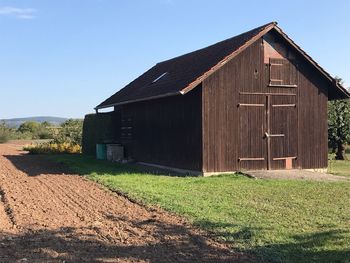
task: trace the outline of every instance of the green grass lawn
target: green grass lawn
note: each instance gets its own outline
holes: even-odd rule
[[[350,147],[347,147],[346,152],[348,159],[348,161],[342,161],[334,160],[335,155],[334,154],[330,154],[329,157],[330,158],[328,172],[337,175],[346,176],[350,176]]]
[[[112,189],[120,191],[148,205],[157,205],[167,210],[184,216],[194,224],[213,233],[219,239],[227,241],[236,249],[244,252],[251,253],[264,260],[276,262],[350,262],[350,182],[325,182],[270,180],[256,180],[237,175],[229,175],[205,178],[201,177],[175,177],[147,174],[133,167],[94,160],[92,157],[62,155],[49,157],[55,160],[66,164],[74,172],[85,175],[92,179]],[[339,172],[345,168],[335,163]]]
[[[337,175],[346,176],[350,176],[350,161],[345,161],[331,160],[329,163],[329,173],[331,173]]]

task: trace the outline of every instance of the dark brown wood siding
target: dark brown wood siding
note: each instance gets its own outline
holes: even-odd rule
[[[201,87],[198,87],[188,94],[134,103],[125,105],[121,107],[122,118],[127,123],[126,127],[132,127],[130,134],[126,132],[122,142],[125,147],[126,154],[137,161],[166,166],[184,169],[200,171],[202,167],[202,156],[201,152],[202,146],[201,121]]]
[[[274,35],[270,35],[268,41],[278,41],[278,52],[285,61],[272,60],[272,63],[280,63],[285,65],[279,69],[273,68],[274,79],[282,79],[280,87],[278,82],[271,82],[271,61],[268,65],[264,56],[264,39],[259,40],[206,79],[203,83],[203,109],[202,113],[203,123],[203,170],[207,172],[230,171],[246,169],[276,169],[285,167],[286,160],[276,160],[280,157],[296,157],[292,162],[294,168],[322,168],[327,167],[327,82],[323,76],[313,68],[281,39]],[[263,134],[268,131],[273,135],[279,132],[283,133],[283,137],[270,137],[270,156],[268,156],[268,149],[267,137]],[[275,42],[270,44],[275,47]]]
[[[260,43],[256,42],[235,58],[235,59],[228,62],[220,69],[214,73],[203,82],[203,171],[208,172],[240,170],[238,159],[239,159],[240,140],[242,136],[249,135],[247,130],[242,135],[240,129],[249,129],[253,128],[248,124],[240,123],[238,111],[239,95],[239,90],[247,90],[258,91],[261,84],[260,72],[261,66],[260,57],[262,57]],[[259,166],[259,161],[252,161],[255,165]],[[244,119],[249,117],[245,115]],[[262,152],[262,149],[257,150]]]
[[[298,139],[298,166],[305,169],[312,168],[326,168],[328,164],[328,127],[327,118],[328,120],[327,107],[328,96],[327,93],[327,82],[319,77],[319,73],[305,64],[300,64],[299,73],[299,87],[298,91],[299,103],[298,122],[299,120]]]
[[[290,93],[297,93],[297,99],[298,123],[296,128],[298,131],[297,139],[298,157],[294,163],[296,168],[310,169],[317,168],[326,168],[328,165],[328,113],[327,115],[328,90],[333,88],[327,79],[317,70],[305,61],[306,60],[287,45],[287,43],[277,34],[273,33],[271,34],[280,45],[284,47],[286,54],[283,55],[290,58],[289,59],[296,69],[297,77],[297,89],[290,88]],[[293,80],[296,77],[292,76]]]

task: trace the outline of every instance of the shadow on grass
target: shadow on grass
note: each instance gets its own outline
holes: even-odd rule
[[[332,262],[350,263],[350,247],[346,244],[349,244],[350,231],[337,229],[319,232],[303,234],[297,234],[289,236],[285,242],[266,244],[260,245],[258,240],[262,233],[270,231],[269,229],[256,228],[252,227],[243,227],[235,224],[211,222],[203,220],[195,223],[201,227],[207,229],[214,234],[217,238],[221,238],[234,245],[243,244],[244,248],[238,249],[243,252],[254,255],[263,260],[267,260],[273,262],[323,262],[327,263]],[[231,229],[238,229],[236,232]]]
[[[290,237],[294,240],[293,243],[277,243],[264,246],[258,246],[249,251],[255,254],[274,258],[280,262],[342,262],[346,263],[350,262],[350,248],[343,245],[337,249],[335,245],[346,241],[349,237],[349,232],[341,230],[332,230],[328,231],[305,234],[294,235]]]
[[[36,176],[46,174],[54,174],[75,173],[81,175],[87,175],[91,174],[102,175],[107,174],[111,175],[134,174],[143,174],[147,175],[151,174],[154,175],[179,176],[183,177],[185,175],[165,170],[136,164],[122,164],[101,160],[97,160],[93,157],[75,154],[71,155],[61,154],[63,155],[42,155],[22,154],[20,155],[5,155],[4,157],[8,159],[15,167],[30,176]]]
[[[46,155],[19,154],[21,155],[5,155],[4,157],[8,159],[15,167],[30,176],[36,176],[46,174],[54,174],[75,173],[81,175],[88,175],[90,174],[103,175],[107,174],[116,176],[124,174],[135,174],[172,176],[185,177],[186,175],[158,168],[136,164],[126,164],[114,163],[103,160],[98,160],[91,156],[87,156],[79,154]]]

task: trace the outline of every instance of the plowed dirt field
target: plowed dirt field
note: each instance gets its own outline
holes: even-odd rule
[[[214,241],[201,231],[190,226],[185,220],[156,208],[148,208],[132,202],[125,198],[103,188],[97,184],[77,175],[67,173],[65,168],[49,161],[41,156],[30,155],[22,151],[23,142],[11,142],[0,146],[0,262],[220,262],[256,262],[252,257],[239,253],[234,253],[225,245]]]

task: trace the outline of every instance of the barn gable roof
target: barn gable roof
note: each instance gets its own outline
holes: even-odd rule
[[[337,91],[337,98],[348,98],[350,95],[345,88],[338,83],[334,79],[297,45],[278,27],[276,22],[272,22],[231,38],[199,50],[161,62],[157,64],[122,89],[100,104],[94,109],[100,109],[138,101],[142,101],[170,96],[185,94],[196,87],[207,77],[225,64],[229,60],[236,56],[261,37],[271,30],[274,29],[329,80]]]

